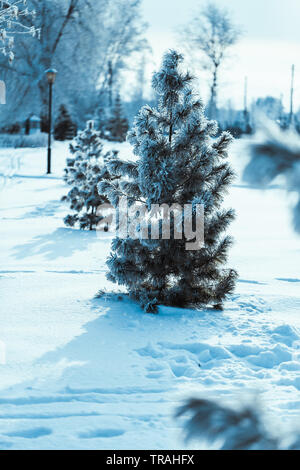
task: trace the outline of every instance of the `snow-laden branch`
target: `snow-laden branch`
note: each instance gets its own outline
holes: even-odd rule
[[[14,46],[14,36],[21,34],[28,34],[34,37],[36,36],[40,37],[40,30],[31,25],[24,24],[24,19],[27,18],[35,19],[36,14],[35,10],[30,10],[27,6],[27,0],[14,0],[16,1],[8,0],[0,0],[0,52],[6,56],[8,56],[9,61],[12,62],[14,58],[14,54],[13,50]]]

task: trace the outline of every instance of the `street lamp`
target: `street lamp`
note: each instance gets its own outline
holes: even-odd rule
[[[49,107],[48,124],[49,122],[48,131],[48,148],[47,167],[47,174],[51,174],[51,147],[52,115],[52,91],[53,85],[55,81],[57,72],[55,69],[49,69],[44,73],[46,74],[49,86]]]

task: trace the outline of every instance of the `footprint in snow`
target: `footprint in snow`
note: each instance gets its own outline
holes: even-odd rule
[[[4,441],[0,441],[0,448],[1,450],[10,448],[11,446],[12,448],[12,443]]]
[[[266,285],[266,283],[253,280],[249,280],[239,279],[238,282],[239,283],[251,284],[256,285]]]
[[[7,436],[12,437],[19,437],[29,439],[33,439],[52,434],[52,430],[48,428],[40,427],[39,428],[35,428],[22,430],[17,430],[6,434]]]
[[[79,434],[79,438],[86,439],[102,438],[106,438],[117,437],[122,435],[126,432],[124,430],[110,429],[95,429],[97,430],[92,430],[84,432]]]
[[[263,299],[254,295],[246,296],[244,296],[236,295],[232,297],[232,301],[236,303],[238,307],[238,308],[250,313],[264,313],[269,312],[272,310],[271,309]]]

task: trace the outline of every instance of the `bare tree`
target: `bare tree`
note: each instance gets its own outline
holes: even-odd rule
[[[295,66],[293,63],[292,68],[291,77],[291,81],[290,100],[290,108],[289,123],[290,127],[294,122],[294,90],[295,72]]]
[[[208,3],[181,33],[182,38],[190,53],[197,56],[201,53],[201,61],[205,68],[211,72],[210,93],[210,97],[208,109],[209,119],[215,119],[217,114],[217,92],[219,80],[219,72],[221,67],[228,56],[228,52],[233,45],[235,45],[240,35],[240,31],[234,24],[231,19],[229,12],[225,9],[219,8],[213,3]]]
[[[47,83],[43,72],[53,66],[61,70],[59,66],[60,58],[64,57],[64,72],[68,71],[67,66],[71,60],[72,50],[67,45],[65,38],[75,37],[80,19],[84,18],[86,10],[83,0],[67,0],[63,2],[56,0],[28,0],[28,8],[36,12],[35,25],[41,32],[39,41],[35,41],[25,38],[21,35],[15,37],[16,52],[14,64],[8,64],[4,59],[0,60],[0,69],[3,76],[5,72],[9,99],[5,111],[19,118],[30,111],[38,114],[45,115],[48,101]],[[23,17],[23,26],[30,27],[30,19]],[[61,73],[59,80],[62,80]],[[74,65],[78,63],[74,61]]]
[[[102,102],[106,100],[109,107],[112,107],[113,100],[118,92],[122,78],[122,71],[130,69],[134,71],[140,55],[143,55],[144,51],[149,49],[149,44],[144,38],[144,32],[147,26],[142,20],[140,10],[141,0],[110,0],[108,14],[105,18],[105,34],[101,41],[102,45],[105,44],[105,55],[104,60],[99,70],[100,93],[102,96]]]
[[[36,26],[41,29],[41,37],[39,41],[31,39],[24,40],[23,35],[16,37],[16,56],[12,65],[8,64],[6,59],[0,57],[0,66],[1,76],[7,84],[7,106],[0,109],[0,120],[6,122],[25,119],[31,112],[42,116],[47,115],[48,93],[44,72],[47,68],[54,67],[59,71],[55,87],[55,100],[54,104],[57,108],[62,103],[66,104],[79,125],[92,116],[98,99],[99,89],[109,88],[108,72],[110,63],[113,73],[113,82],[115,86],[121,69],[126,67],[132,53],[143,46],[143,28],[139,16],[140,0],[100,0],[96,2],[89,0],[28,0],[28,7],[36,11]]]

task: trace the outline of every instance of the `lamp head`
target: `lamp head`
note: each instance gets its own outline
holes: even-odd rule
[[[53,69],[49,69],[45,71],[45,73],[47,77],[48,83],[50,84],[54,84],[56,78],[57,72],[57,70]]]

